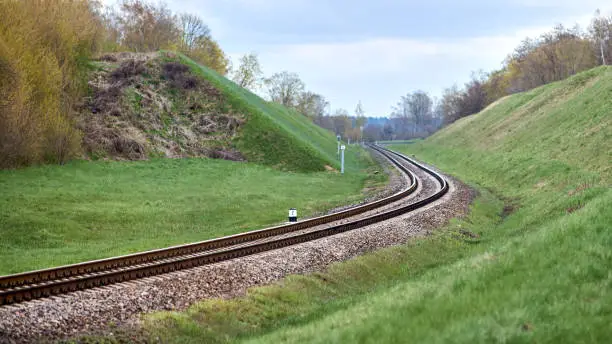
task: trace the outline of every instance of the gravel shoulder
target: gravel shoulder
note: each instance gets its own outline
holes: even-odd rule
[[[272,283],[290,274],[301,274],[323,270],[332,263],[342,261],[384,247],[401,244],[415,237],[427,235],[453,218],[467,214],[471,202],[475,196],[475,192],[460,181],[447,177],[450,184],[450,191],[437,202],[407,214],[363,228],[314,241],[246,257],[122,284],[73,293],[66,295],[0,308],[0,343],[36,343],[91,333],[108,333],[113,331],[110,325],[119,326],[138,327],[140,314],[162,310],[183,310],[201,299],[218,297],[229,298],[243,295],[248,288]],[[422,188],[429,188],[436,183],[424,172],[413,170],[422,181]],[[419,192],[419,196],[428,192]]]

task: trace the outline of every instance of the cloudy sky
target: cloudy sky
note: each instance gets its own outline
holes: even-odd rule
[[[471,71],[481,69],[488,71],[500,67],[503,60],[523,38],[547,31],[559,22],[570,27],[577,23],[585,28],[597,7],[607,13],[612,10],[612,1],[584,0],[432,0],[416,1],[381,0],[166,0],[169,7],[176,12],[191,12],[204,18],[224,50],[234,59],[248,52],[257,52],[266,76],[285,70],[298,73],[309,89],[328,97],[333,109],[341,107],[352,112],[360,99],[368,116],[386,116],[400,96],[418,89],[424,90],[437,97],[444,88],[456,83],[461,85],[469,78]]]

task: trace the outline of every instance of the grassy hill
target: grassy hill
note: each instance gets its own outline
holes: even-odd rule
[[[251,161],[260,162],[267,164],[293,167],[300,170],[322,170],[325,164],[338,168],[336,138],[332,133],[314,124],[305,117],[281,105],[263,100],[258,96],[228,80],[207,67],[199,65],[184,56],[180,56],[181,61],[189,65],[192,70],[209,81],[227,97],[228,102],[235,111],[248,114],[248,120],[241,133],[236,143],[236,147]]]
[[[207,301],[183,313],[161,313],[149,318],[148,330],[170,342],[212,342],[243,341],[257,343],[283,342],[338,343],[452,342],[471,343],[508,342],[516,343],[607,342],[612,334],[612,208],[612,68],[601,67],[580,74],[566,80],[502,99],[480,113],[463,119],[423,141],[391,147],[430,163],[476,187],[481,192],[467,218],[454,221],[435,235],[401,247],[390,248],[335,266],[327,272],[311,276],[287,278],[282,284],[256,289],[241,299]],[[462,235],[466,230],[473,233],[470,237]]]
[[[79,127],[84,133],[84,147],[89,156],[95,158],[117,158],[133,160],[141,160],[154,156],[177,157],[203,156],[231,160],[242,160],[272,166],[277,169],[304,172],[338,168],[336,152],[336,139],[333,134],[317,126],[301,114],[277,104],[266,101],[206,67],[199,65],[183,55],[171,52],[160,52],[149,54],[121,53],[103,55],[92,64],[89,84],[90,92],[80,108]]]

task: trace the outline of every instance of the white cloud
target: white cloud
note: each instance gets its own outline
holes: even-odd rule
[[[363,100],[366,111],[385,116],[390,106],[394,104],[401,95],[419,88],[438,95],[443,87],[451,86],[455,82],[461,84],[469,78],[470,72],[479,69],[487,71],[500,67],[503,60],[525,37],[533,37],[551,29],[557,22],[571,27],[577,22],[582,28],[587,27],[597,7],[606,13],[612,12],[612,3],[608,0],[507,0],[519,6],[564,9],[554,13],[570,13],[570,16],[550,16],[542,27],[508,28],[506,34],[453,39],[445,38],[432,39],[375,37],[368,39],[359,39],[352,42],[262,45],[255,41],[245,44],[235,38],[249,33],[242,32],[231,21],[240,19],[218,10],[218,0],[167,0],[174,11],[194,13],[204,18],[223,47],[235,61],[238,56],[253,51],[258,52],[266,76],[284,70],[298,73],[310,90],[323,94],[330,99],[334,108],[343,107],[352,110],[359,99]],[[224,0],[224,5],[230,4],[227,8],[246,8],[250,11],[266,12],[277,11],[281,8],[298,8],[312,5],[311,0]],[[299,42],[301,38],[297,36],[294,41]],[[117,0],[102,0],[111,3]],[[340,15],[334,20],[343,20]],[[320,8],[320,13],[327,13]]]

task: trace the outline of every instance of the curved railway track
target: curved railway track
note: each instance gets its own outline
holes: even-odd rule
[[[409,185],[403,190],[383,199],[336,213],[306,220],[292,224],[273,227],[200,242],[105,259],[5,276],[0,276],[0,306],[81,290],[103,286],[218,262],[297,244],[348,231],[392,218],[424,206],[442,197],[448,190],[448,184],[442,176],[430,169],[403,155],[378,146],[370,146],[391,161],[405,176],[409,181]],[[392,204],[409,196],[417,190],[419,183],[414,174],[402,164],[402,160],[430,174],[439,183],[439,190],[426,198],[374,214],[360,219],[309,231],[307,229],[351,217]]]

